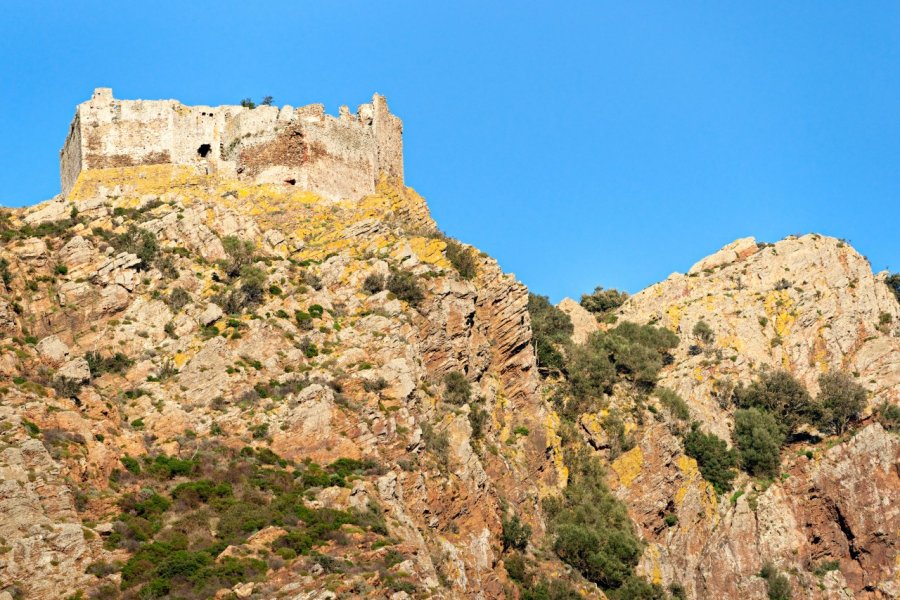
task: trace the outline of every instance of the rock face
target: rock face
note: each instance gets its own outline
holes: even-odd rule
[[[610,489],[625,505],[644,542],[637,572],[658,585],[680,584],[689,598],[765,598],[768,590],[758,572],[769,562],[788,578],[795,598],[888,598],[900,596],[897,541],[900,528],[900,442],[875,407],[900,405],[900,305],[861,255],[840,240],[813,235],[762,245],[747,237],[632,297],[616,311],[616,320],[667,326],[681,338],[658,382],[684,398],[691,421],[729,441],[732,424],[731,390],[768,368],[788,370],[815,394],[819,375],[833,368],[848,372],[868,391],[867,406],[851,435],[822,437],[812,430],[783,450],[777,482],[738,476],[733,492],[719,497],[684,450],[677,420],[654,398],[619,385],[574,416],[558,411],[562,377],[541,378],[536,366],[526,288],[489,258],[466,246],[475,271],[457,267],[421,196],[386,177],[356,200],[327,200],[292,185],[271,185],[169,161],[81,169],[67,199],[2,213],[0,256],[7,265],[0,303],[0,598],[121,597],[366,598],[521,598],[504,530],[513,514],[532,530],[522,552],[543,577],[574,582],[585,597],[602,598],[602,592],[555,558],[543,501],[567,485],[566,444],[587,448],[606,463]],[[574,323],[574,344],[607,326],[568,298],[559,305]],[[622,435],[634,443],[627,452],[602,425],[612,409],[622,416]],[[702,320],[713,334],[694,329]],[[283,157],[275,146],[262,154]]]
[[[525,287],[476,252],[476,276],[464,280],[447,259],[444,241],[416,192],[382,181],[376,193],[355,201],[328,203],[305,191],[198,175],[175,166],[154,165],[84,171],[68,200],[78,218],[44,205],[10,213],[11,222],[62,214],[52,235],[14,242],[0,250],[10,263],[9,303],[19,295],[21,311],[9,310],[8,341],[24,327],[41,342],[4,349],[8,376],[18,378],[1,402],[0,431],[8,431],[2,456],[14,474],[5,478],[0,498],[6,515],[0,535],[12,550],[0,555],[0,579],[30,598],[51,598],[121,586],[127,598],[139,591],[116,572],[85,576],[88,565],[127,561],[141,544],[109,542],[127,530],[119,507],[127,496],[156,490],[174,501],[174,485],[187,479],[131,481],[123,467],[159,456],[191,457],[209,447],[267,449],[299,474],[312,463],[325,466],[351,460],[379,467],[338,487],[310,488],[308,506],[382,513],[388,547],[370,547],[353,527],[317,552],[376,566],[346,574],[338,588],[371,597],[504,597],[511,588],[501,561],[501,521],[515,511],[542,536],[541,497],[560,485],[547,423],[553,421],[543,401],[533,352]],[[266,577],[243,580],[220,590],[242,597],[270,597],[280,590],[293,590],[288,597],[318,597],[324,583],[304,573],[323,569],[309,555],[269,561]],[[236,235],[254,249],[248,262],[266,281],[253,305],[227,304],[226,293],[245,294],[242,275],[227,275]],[[286,529],[275,523],[228,548],[217,560],[270,555]],[[406,272],[420,291],[419,299],[363,286],[369,276],[380,276],[380,287],[397,272]],[[460,373],[471,388],[464,401],[448,401],[444,377]],[[157,242],[155,253],[143,245],[141,230]],[[388,550],[403,560],[383,566]],[[175,501],[169,512],[189,508]],[[29,483],[30,469],[41,473]]]
[[[664,583],[681,582],[690,597],[765,597],[765,583],[755,575],[767,561],[789,574],[795,598],[877,598],[898,596],[898,512],[900,439],[865,418],[855,436],[825,444],[795,444],[782,455],[783,480],[764,488],[740,478],[731,497],[717,497],[668,426],[660,424],[637,429],[637,447],[612,462],[612,483],[648,542],[640,567],[651,579]],[[749,382],[764,368],[787,370],[815,394],[819,375],[832,368],[848,372],[870,392],[865,416],[882,403],[897,405],[900,400],[900,306],[883,281],[885,274],[873,275],[866,260],[843,242],[815,234],[757,247],[742,239],[697,264],[688,275],[675,274],[630,298],[618,312],[620,319],[666,326],[682,337],[672,365],[663,371],[660,383],[678,392],[687,402],[692,417],[706,429],[730,441],[730,391],[736,384]],[[701,319],[715,332],[712,341],[695,338],[694,327]],[[661,521],[664,514],[678,514],[678,524],[668,527]]]
[[[575,301],[569,298],[565,298],[558,304],[558,308],[567,315],[568,315],[573,325],[572,341],[577,344],[583,344],[591,333],[600,329],[598,322],[595,316],[588,311]]]

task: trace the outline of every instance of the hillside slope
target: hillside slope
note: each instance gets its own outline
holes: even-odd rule
[[[787,371],[815,396],[821,375],[831,370],[844,371],[867,390],[867,402],[854,429],[841,437],[810,430],[782,449],[781,478],[773,482],[740,476],[729,494],[718,495],[697,470],[697,461],[686,456],[675,421],[655,398],[660,414],[645,424],[628,397],[610,399],[626,416],[626,427],[634,427],[634,448],[611,461],[611,482],[649,543],[641,559],[641,570],[655,581],[681,583],[690,597],[766,597],[766,583],[757,575],[768,562],[789,576],[794,598],[880,598],[900,595],[897,533],[900,529],[900,440],[877,421],[876,408],[900,404],[900,305],[885,282],[885,274],[873,275],[867,260],[841,240],[810,234],[760,245],[751,238],[740,240],[696,264],[687,274],[675,274],[628,299],[614,314],[620,320],[659,325],[677,333],[682,341],[672,352],[672,364],[661,369],[658,385],[675,391],[685,400],[689,413],[685,420],[698,422],[704,430],[731,442],[734,423],[733,391],[767,372]],[[606,329],[578,305],[568,300],[560,306],[572,316],[581,340],[592,331]],[[597,446],[604,433],[595,427],[603,413],[582,414],[582,433]],[[667,515],[678,516],[675,525],[663,523]],[[709,326],[702,336],[696,324]]]
[[[3,224],[6,288],[0,301],[3,337],[0,471],[2,475],[0,579],[29,598],[57,598],[83,590],[112,598],[120,587],[128,598],[150,585],[157,593],[205,595],[233,587],[242,596],[307,598],[305,590],[371,597],[418,595],[500,597],[508,584],[499,563],[501,522],[514,513],[541,532],[539,498],[558,484],[556,467],[547,455],[546,422],[530,341],[526,289],[489,259],[453,243],[471,264],[465,280],[448,261],[445,242],[415,192],[382,184],[377,194],[356,202],[328,202],[286,186],[247,186],[163,165],[89,171],[68,198],[8,213]],[[179,583],[176,556],[200,582]],[[238,523],[230,534],[222,520]]]
[[[842,241],[811,235],[763,245],[744,239],[628,299],[600,319],[568,300],[547,324],[527,290],[488,256],[442,235],[416,192],[382,181],[374,194],[355,201],[328,201],[288,185],[250,185],[167,164],[84,171],[68,197],[0,214],[0,515],[0,600],[11,598],[393,598],[767,598],[776,584],[758,574],[770,568],[798,598],[887,598],[900,596],[897,537],[900,526],[900,441],[884,407],[900,406],[900,306],[881,275],[873,275],[867,261]],[[864,409],[838,434],[810,418],[782,445],[775,477],[739,473],[718,493],[685,449],[691,425],[732,444],[736,393],[768,373],[788,373],[815,398],[821,374],[839,370],[865,389]],[[607,374],[604,387],[585,392],[576,367],[597,338],[619,331],[608,355],[590,365]],[[537,367],[548,330],[558,365]],[[639,378],[617,351],[656,365]]]

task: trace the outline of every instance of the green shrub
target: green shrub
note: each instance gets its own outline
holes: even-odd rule
[[[314,304],[308,307],[308,312],[311,317],[318,319],[322,317],[324,313],[324,308],[318,304]]]
[[[446,374],[443,379],[445,390],[443,397],[443,401],[456,405],[462,405],[469,402],[471,395],[471,384],[462,373],[455,371]]]
[[[385,289],[386,281],[384,276],[376,273],[372,273],[367,276],[364,281],[362,287],[364,291],[370,294],[375,294]]]
[[[399,299],[408,303],[412,306],[417,306],[424,298],[424,294],[415,276],[411,272],[400,270],[393,270],[387,281],[386,288]]]
[[[699,469],[704,479],[710,483],[718,494],[723,494],[730,490],[736,474],[737,457],[735,451],[727,448],[727,443],[713,434],[707,434],[700,431],[699,424],[695,422],[690,432],[685,436],[683,441],[686,455],[697,460]]]
[[[792,595],[790,583],[786,576],[778,572],[772,564],[767,562],[763,567],[759,575],[761,578],[765,579],[767,586],[767,593],[769,600],[790,600]]]
[[[898,302],[900,302],[900,273],[892,273],[885,278],[885,283],[894,295]]]
[[[187,291],[180,287],[174,287],[164,301],[172,311],[178,313],[185,305],[191,301],[191,298]]]
[[[775,371],[763,374],[748,387],[738,387],[734,392],[736,406],[740,408],[758,408],[772,413],[780,424],[785,435],[793,435],[801,423],[816,423],[819,419],[819,407],[813,400],[804,386],[786,371]]]
[[[574,349],[569,374],[575,395],[584,398],[596,398],[611,391],[612,386],[619,378],[630,381],[639,388],[648,389],[655,385],[659,370],[672,360],[669,351],[678,344],[678,337],[667,329],[624,322],[609,330],[593,332],[583,346]]]
[[[523,550],[526,548],[532,532],[530,525],[521,522],[517,514],[508,519],[503,519],[501,524],[502,526],[502,542],[504,550]]]
[[[116,373],[121,374],[128,370],[135,362],[122,352],[116,352],[114,355],[105,357],[96,351],[88,351],[84,357],[87,362],[92,377],[96,377],[105,373]]]
[[[602,468],[597,460],[585,451],[567,453],[567,464],[570,469],[569,482],[561,498],[549,498],[544,501],[544,506],[554,538],[553,549],[562,560],[576,569],[587,579],[599,585],[606,591],[621,587],[633,576],[633,571],[643,551],[642,544],[635,532],[624,505],[609,492]]]
[[[690,412],[687,403],[675,392],[669,388],[661,387],[657,387],[654,392],[662,405],[676,418],[686,422],[690,417]]]
[[[565,369],[565,362],[562,354],[559,349],[570,343],[570,338],[574,329],[570,318],[562,311],[551,304],[546,296],[529,294],[528,305],[528,311],[531,318],[532,335],[538,364],[540,368],[561,371]]]
[[[879,423],[886,429],[890,431],[900,431],[900,406],[886,402],[881,403],[876,410],[876,417]]]
[[[435,431],[431,424],[427,423],[422,425],[422,439],[426,450],[433,455],[439,464],[445,469],[447,468],[449,456],[449,434],[445,431]]]
[[[857,383],[847,374],[837,371],[833,371],[820,376],[819,381],[820,390],[817,399],[821,412],[820,424],[826,429],[838,435],[842,435],[850,423],[858,418],[867,401],[867,390]]]
[[[457,271],[462,278],[468,280],[474,278],[477,272],[477,261],[472,251],[455,240],[447,238],[445,241],[447,245],[445,250],[447,258],[451,264]]]
[[[490,416],[488,412],[476,405],[470,405],[470,409],[468,417],[472,432],[472,438],[475,440],[480,440],[484,434],[484,426],[488,423]]]
[[[771,413],[757,408],[736,410],[734,417],[734,442],[739,452],[741,466],[752,475],[759,476],[773,477],[777,476],[780,464],[780,448],[784,440],[783,430]]]
[[[256,248],[254,243],[249,240],[242,240],[236,236],[231,235],[222,238],[222,244],[225,251],[228,256],[226,260],[220,261],[219,265],[229,279],[234,279],[241,275],[243,269],[252,264]]]
[[[139,229],[135,224],[130,224],[126,232],[117,235],[109,239],[110,244],[119,252],[127,252],[135,255],[141,260],[137,266],[137,270],[145,270],[149,269],[158,255],[159,249],[157,239],[153,233],[144,229]]]
[[[138,460],[127,455],[124,455],[120,460],[126,470],[133,474],[137,475],[141,473],[141,468],[140,463]]]
[[[628,294],[614,289],[604,290],[603,286],[597,286],[593,293],[582,295],[580,303],[583,308],[600,316],[610,312],[621,306],[628,298]]]
[[[60,397],[69,398],[74,397],[79,393],[83,386],[82,382],[66,377],[56,377],[51,381],[51,386]]]
[[[715,334],[711,327],[703,320],[701,318],[695,325],[692,331],[693,336],[705,345],[709,345],[715,341]]]

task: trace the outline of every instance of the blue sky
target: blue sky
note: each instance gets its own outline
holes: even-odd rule
[[[846,238],[879,269],[900,270],[900,6],[895,2],[402,2],[107,2],[5,2],[0,31],[0,151],[0,203],[17,207],[46,199],[59,192],[58,155],[76,104],[89,98],[94,87],[112,87],[117,98],[176,98],[186,103],[227,104],[271,94],[279,105],[321,102],[334,114],[340,104],[358,105],[379,91],[405,123],[406,181],[425,196],[441,229],[490,253],[531,288],[556,300],[589,291],[596,285],[634,291],[681,270],[735,238],[751,235],[766,241],[811,231]]]

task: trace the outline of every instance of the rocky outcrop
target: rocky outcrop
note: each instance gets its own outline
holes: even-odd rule
[[[611,482],[648,542],[640,570],[656,582],[683,584],[691,597],[765,597],[765,582],[756,575],[767,561],[789,576],[795,598],[897,598],[897,531],[898,455],[898,435],[865,421],[855,436],[817,445],[815,439],[789,447],[782,455],[782,481],[763,484],[739,477],[735,490],[720,498],[700,475],[695,461],[685,456],[672,424],[665,420],[636,430],[637,446],[612,462]],[[840,240],[811,235],[756,247],[741,239],[694,267],[688,275],[675,274],[632,297],[618,312],[621,319],[660,324],[677,332],[682,339],[672,365],[663,370],[660,384],[675,390],[687,401],[692,418],[700,421],[704,429],[730,441],[730,393],[735,385],[749,382],[764,368],[789,370],[815,394],[819,375],[832,368],[850,372],[869,392],[869,407],[900,402],[900,340],[897,329],[900,307],[879,275],[873,275],[866,260]],[[701,320],[711,327],[715,339],[706,340],[694,335],[694,326]]]
[[[43,413],[15,406],[13,416],[29,415],[36,428],[32,445],[49,438],[51,470],[79,504],[54,520],[80,528],[101,521],[96,534],[106,537],[116,530],[117,501],[130,489],[114,481],[123,468],[122,458],[192,453],[209,444],[266,449],[293,465],[358,459],[380,465],[379,474],[310,494],[310,506],[383,511],[387,533],[404,560],[372,581],[362,574],[348,574],[346,584],[388,598],[389,581],[413,577],[417,596],[500,598],[512,588],[501,565],[501,521],[514,511],[542,535],[541,496],[560,483],[548,450],[548,424],[553,419],[543,402],[531,341],[526,289],[489,258],[478,256],[475,278],[460,278],[445,254],[446,243],[416,192],[380,182],[377,194],[350,203],[323,203],[305,192],[208,178],[179,183],[180,174],[157,166],[83,172],[69,204],[75,207],[77,232],[21,244],[17,258],[56,278],[55,285],[29,289],[21,271],[15,271],[11,288],[22,297],[23,313],[48,315],[30,326],[41,340],[10,355],[9,370],[27,380],[19,392],[32,395],[29,406],[46,405]],[[102,551],[99,538],[84,539],[64,567],[79,575],[66,581],[62,566],[45,561],[15,561],[17,587],[34,598],[50,598],[119,581],[116,574],[99,578],[82,577],[89,562],[126,560],[132,550]],[[251,264],[267,279],[260,301],[250,309],[224,309],[223,292],[240,289],[219,262],[230,260],[221,241],[232,234],[255,247]],[[299,573],[320,566],[303,555],[271,569],[263,582],[242,582],[229,591],[242,598],[293,588],[299,597],[323,591],[315,579]],[[362,290],[368,275],[388,277],[397,270],[411,273],[421,291],[421,301],[411,303],[387,291]],[[365,536],[348,529],[345,542],[320,551],[378,562],[389,549],[369,549]],[[229,547],[226,556],[240,557],[267,549],[282,531],[275,526]],[[151,233],[159,244],[156,257],[122,245],[118,237],[134,226]],[[454,404],[445,397],[444,376],[460,372],[472,388],[468,401]],[[18,492],[6,501],[13,512],[32,502]],[[24,211],[35,219],[58,213],[41,206]],[[94,373],[87,367],[86,352],[95,353]],[[469,416],[478,410],[478,433]],[[37,553],[52,550],[28,541]]]

